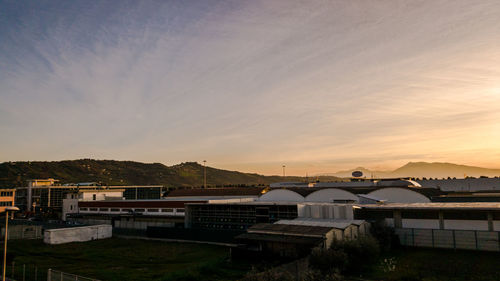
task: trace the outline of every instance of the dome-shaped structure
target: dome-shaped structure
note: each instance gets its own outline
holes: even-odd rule
[[[381,200],[385,200],[390,203],[426,203],[431,202],[429,198],[416,191],[406,188],[391,187],[385,188],[378,189],[367,194],[371,197],[376,198]]]
[[[350,192],[341,189],[335,188],[328,188],[315,191],[306,196],[305,199],[306,202],[318,202],[339,203],[354,202],[358,202],[358,197],[354,194]]]
[[[286,189],[274,189],[259,197],[258,201],[275,202],[285,201],[288,202],[302,202],[304,201],[304,197],[298,193],[297,192]]]

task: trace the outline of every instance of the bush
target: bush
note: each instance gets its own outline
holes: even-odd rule
[[[372,237],[366,236],[368,237],[361,237],[356,240],[335,241],[332,245],[330,249],[326,250],[322,249],[317,249],[313,250],[309,258],[309,265],[311,269],[318,270],[323,274],[342,273],[356,273],[363,272],[370,268],[378,260],[380,253],[380,249],[377,240]]]
[[[384,251],[389,251],[392,249],[398,248],[400,244],[398,236],[395,233],[393,228],[387,226],[382,222],[377,222],[372,225],[370,231],[372,235],[378,242],[380,248]]]
[[[346,253],[342,250],[336,250],[330,249],[326,250],[322,249],[314,249],[311,253],[309,257],[309,267],[313,269],[317,270],[324,274],[331,273],[335,273],[342,272],[345,270],[348,260]]]

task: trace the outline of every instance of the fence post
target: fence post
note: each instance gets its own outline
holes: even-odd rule
[[[432,240],[432,248],[435,248],[434,237],[434,229],[431,229],[431,234],[432,238],[431,236]]]
[[[455,230],[452,230],[452,235],[453,233],[452,237],[453,235],[453,247],[455,251],[456,249],[456,243]]]
[[[51,281],[52,280],[51,277],[51,269],[49,268],[47,272],[47,281]]]
[[[475,247],[477,251],[478,249],[478,241],[477,234],[477,230],[474,230],[474,232],[475,236],[474,234],[475,240]]]

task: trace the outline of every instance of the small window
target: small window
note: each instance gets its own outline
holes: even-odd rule
[[[80,208],[80,211],[87,211],[89,209],[85,208]]]
[[[70,205],[70,210],[73,210],[73,205]]]
[[[123,212],[129,212],[133,210],[130,209],[122,209]]]
[[[134,209],[135,212],[145,212],[145,209]]]
[[[159,212],[159,209],[147,209],[148,212]]]
[[[183,208],[177,208],[176,211],[180,213],[184,213],[185,211],[185,209]]]
[[[95,208],[89,208],[89,211],[96,211],[99,209]]]
[[[118,212],[121,210],[117,208],[111,208],[110,211],[113,212]]]
[[[101,208],[98,210],[103,211],[107,211],[110,209],[108,208]]]
[[[95,202],[96,198],[96,194],[93,194],[93,199]]]
[[[170,213],[174,211],[173,210],[172,208],[165,208],[167,209],[162,209],[162,212],[166,212]]]

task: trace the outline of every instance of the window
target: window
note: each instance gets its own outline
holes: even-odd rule
[[[147,209],[148,212],[159,212],[159,209]]]
[[[93,194],[93,199],[95,202],[96,198],[96,194]]]
[[[96,211],[99,209],[95,208],[89,208],[89,211]]]
[[[107,211],[110,209],[108,208],[101,208],[98,210],[103,211]]]
[[[73,205],[70,205],[70,210],[73,210]]]
[[[135,212],[143,212],[146,210],[144,209],[134,209]]]
[[[87,211],[89,209],[85,208],[80,208],[80,211]]]
[[[185,211],[185,209],[183,208],[177,208],[176,211],[180,213],[184,213]]]
[[[169,213],[173,212],[173,209],[171,208],[168,208],[160,210],[163,212],[169,212]]]
[[[110,211],[113,212],[118,212],[121,210],[117,208],[111,208]]]

